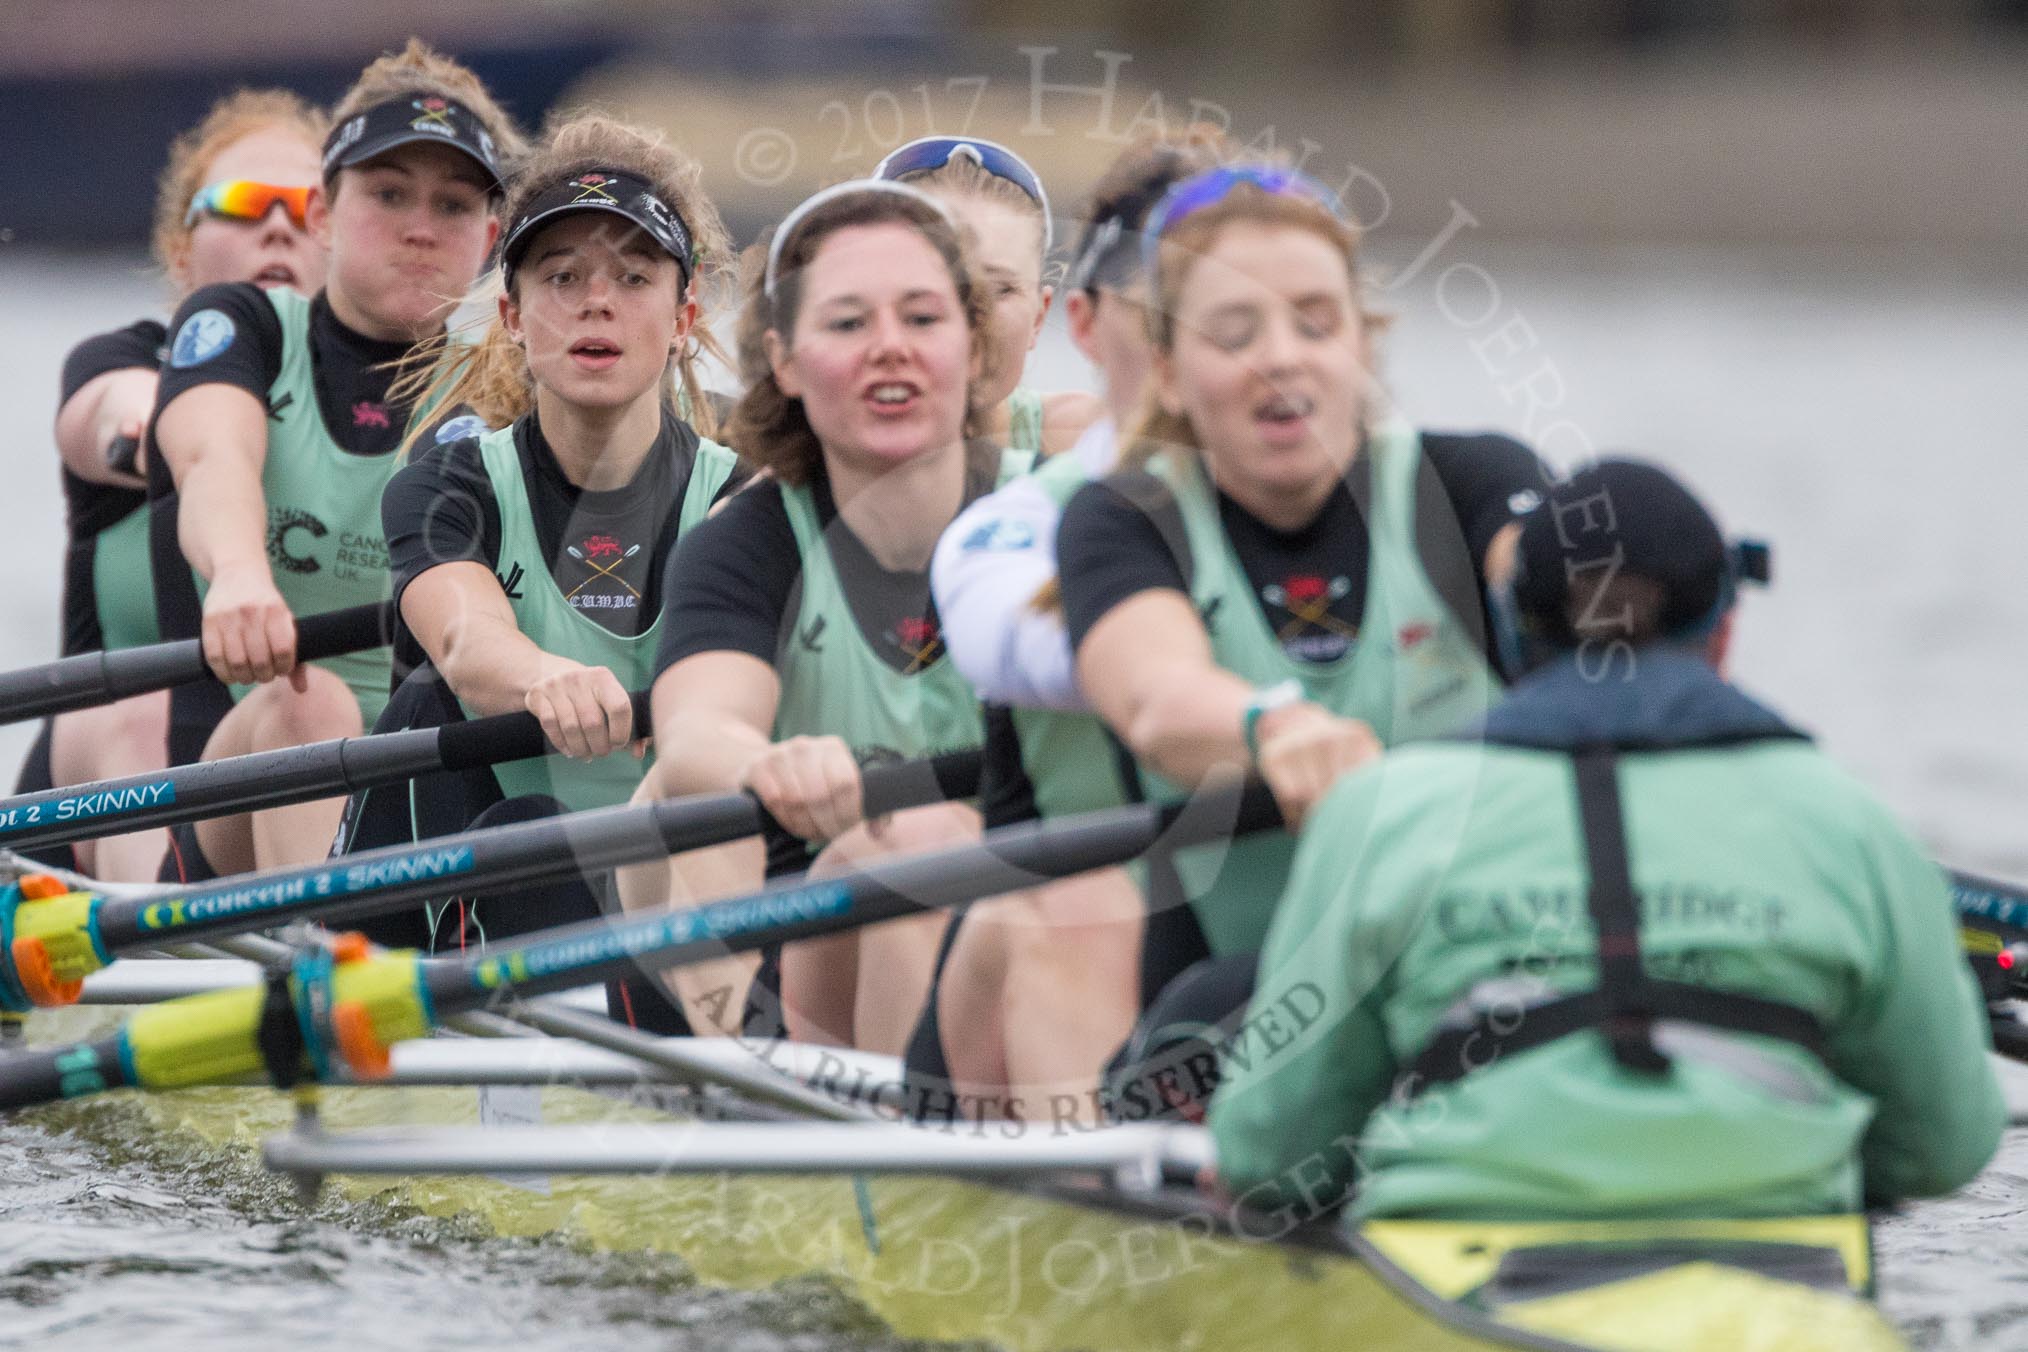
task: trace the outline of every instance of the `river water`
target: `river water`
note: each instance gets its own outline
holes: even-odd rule
[[[2028,722],[2020,711],[2028,654],[2028,540],[2016,518],[2028,495],[2028,269],[2017,260],[1896,254],[1496,245],[1458,237],[1417,268],[1419,248],[1399,247],[1382,297],[1400,318],[1385,344],[1385,374],[1405,412],[1425,426],[1511,430],[1565,465],[1588,449],[1638,452],[1676,468],[1716,504],[1730,529],[1775,541],[1777,586],[1746,604],[1735,660],[1740,681],[1811,729],[1950,863],[2028,879]],[[751,1294],[713,1293],[671,1267],[487,1238],[390,1208],[332,1206],[309,1214],[245,1161],[180,1159],[118,1132],[117,1118],[0,1125],[0,1346],[26,1346],[60,1333],[89,1347],[472,1346],[794,1349],[889,1346],[858,1310],[821,1287]],[[56,652],[63,513],[48,434],[62,352],[77,338],[161,309],[162,289],[135,259],[30,254],[0,246],[0,370],[9,580],[0,593],[1,668],[42,661]],[[2028,1137],[2015,1131],[1989,1171],[1957,1197],[1912,1208],[1878,1230],[1885,1305],[1924,1347],[2028,1347]],[[1053,324],[1030,369],[1033,385],[1084,385],[1087,375]],[[28,730],[0,728],[0,767],[17,761]]]

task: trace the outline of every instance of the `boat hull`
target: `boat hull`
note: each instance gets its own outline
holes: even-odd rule
[[[1849,1352],[1902,1345],[1863,1298],[1871,1277],[1863,1218],[1688,1225],[1495,1226],[1420,1222],[1371,1224],[1350,1237],[1255,1216],[1239,1236],[1185,1198],[1146,1198],[1090,1187],[1020,1187],[911,1176],[696,1175],[614,1176],[332,1178],[327,1184],[350,1198],[388,1196],[435,1216],[468,1218],[505,1237],[547,1236],[601,1249],[674,1253],[708,1285],[752,1289],[816,1276],[831,1280],[906,1338],[984,1342],[1019,1352],[1397,1348],[1450,1352],[1498,1348],[1822,1348]],[[325,1088],[314,1091],[325,1130],[417,1124],[667,1122],[686,1109],[685,1097],[659,1088],[626,1096],[554,1086]],[[291,1096],[252,1087],[113,1096],[121,1113],[198,1150],[248,1152],[295,1121]],[[1813,1250],[1838,1264],[1837,1290],[1824,1291],[1734,1264],[1785,1254],[1792,1274],[1797,1250]],[[113,1011],[67,1011],[30,1020],[34,1041],[71,1040]],[[88,1101],[51,1110],[60,1115],[101,1111]]]

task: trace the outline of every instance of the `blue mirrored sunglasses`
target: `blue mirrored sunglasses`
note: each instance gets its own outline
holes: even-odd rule
[[[1046,190],[1034,169],[1014,151],[996,142],[975,138],[944,136],[933,136],[916,139],[897,148],[881,160],[870,177],[882,180],[900,180],[912,174],[942,169],[952,158],[969,158],[990,174],[1014,184],[1039,205],[1043,223],[1043,251],[1046,256],[1053,246],[1053,217]]]
[[[1234,164],[1205,171],[1172,186],[1149,213],[1143,233],[1143,264],[1152,274],[1159,255],[1159,244],[1163,235],[1181,221],[1198,212],[1222,202],[1240,186],[1249,186],[1270,195],[1298,197],[1316,203],[1340,218],[1347,216],[1339,196],[1314,178],[1295,169],[1255,164]]]

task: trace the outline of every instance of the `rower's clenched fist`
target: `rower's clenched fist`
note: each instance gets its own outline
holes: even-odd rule
[[[1272,792],[1291,830],[1299,829],[1313,807],[1325,796],[1340,777],[1378,757],[1383,748],[1370,727],[1364,721],[1342,717],[1312,703],[1300,702],[1269,711],[1261,716],[1258,732],[1257,772]]]
[[[202,650],[207,663],[220,680],[232,684],[260,684],[285,675],[298,692],[306,690],[307,674],[296,666],[296,621],[264,566],[222,570],[212,580],[203,601]]]
[[[741,787],[751,791],[782,827],[805,840],[820,842],[833,840],[863,820],[863,805],[860,770],[847,744],[837,736],[796,736],[767,746],[748,763],[740,775]]]
[[[633,713],[630,695],[609,668],[583,665],[565,657],[544,655],[544,674],[527,688],[524,707],[537,718],[549,743],[567,756],[585,761],[600,758],[629,743],[633,736]]]

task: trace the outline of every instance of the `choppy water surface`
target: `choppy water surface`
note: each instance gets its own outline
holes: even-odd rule
[[[762,1352],[806,1352],[844,1348],[891,1352],[925,1345],[899,1340],[831,1283],[812,1278],[757,1292],[724,1291],[694,1282],[680,1262],[664,1255],[603,1253],[552,1242],[505,1240],[386,1201],[302,1203],[290,1182],[265,1172],[247,1151],[193,1151],[147,1133],[130,1107],[109,1102],[63,1109],[8,1125],[0,1158],[0,1347],[48,1346],[57,1335],[82,1348],[215,1349],[460,1347]]]
[[[1575,253],[1483,245],[1464,238],[1385,298],[1401,319],[1387,343],[1386,371],[1407,412],[1429,426],[1502,428],[1542,439],[1561,462],[1583,447],[1640,450],[1687,473],[1734,527],[1776,540],[1778,587],[1751,600],[1740,634],[1737,674],[1805,725],[1880,792],[1947,861],[2028,879],[2028,721],[2020,713],[2028,658],[2028,541],[2018,517],[2028,497],[2028,272],[2017,261],[1659,250]],[[702,1289],[669,1260],[587,1255],[561,1245],[502,1242],[390,1207],[328,1204],[310,1211],[245,1160],[180,1158],[121,1128],[119,1110],[0,1125],[0,1346],[25,1346],[61,1334],[86,1347],[474,1346],[831,1349],[893,1346],[860,1309],[821,1283],[746,1295]],[[1,667],[54,655],[63,518],[47,431],[63,349],[76,338],[158,309],[159,292],[135,262],[0,254],[0,406],[8,410],[5,471],[9,585],[0,590]],[[1986,1175],[1957,1197],[1913,1208],[1880,1226],[1879,1257],[1886,1308],[1927,1348],[2028,1347],[2028,1138],[2016,1131]],[[1031,368],[1038,386],[1084,383],[1074,355],[1053,330]],[[28,737],[0,728],[0,766],[12,766]]]

